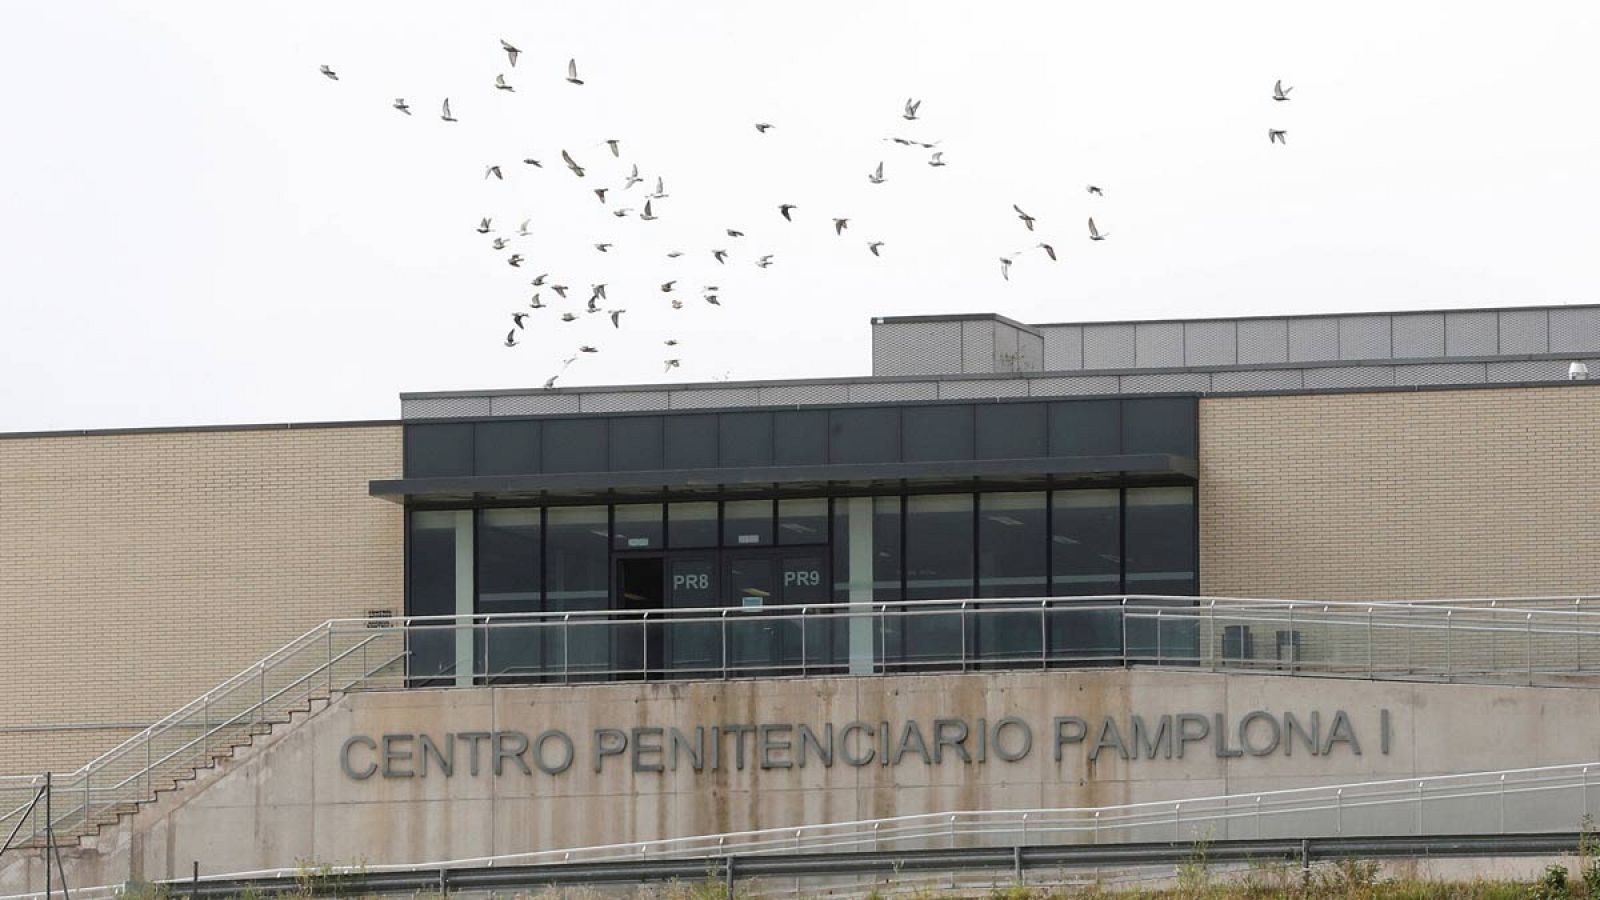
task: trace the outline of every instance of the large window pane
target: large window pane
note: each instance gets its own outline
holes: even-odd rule
[[[1046,494],[1041,492],[979,494],[979,597],[1040,597],[1045,595],[1046,555]]]
[[[1128,593],[1191,596],[1197,593],[1194,491],[1191,487],[1128,488],[1125,495],[1126,573]],[[1198,655],[1197,632],[1194,621],[1171,616],[1160,621],[1150,618],[1151,608],[1140,604],[1138,616],[1130,615],[1127,628],[1128,654],[1137,658],[1190,659]]]
[[[459,514],[455,511],[417,511],[409,514],[406,611],[408,616],[447,616],[456,613],[457,549],[456,524]],[[455,669],[454,632],[448,627],[420,626],[410,631],[408,637],[408,673],[415,683],[430,683],[420,680],[453,676]]]
[[[901,600],[902,557],[901,546],[901,497],[842,497],[833,502],[832,570],[833,574],[833,603]]]
[[[1113,489],[1057,491],[1052,494],[1052,523],[1050,541],[1053,595],[1066,597],[1119,594],[1121,589],[1121,491]],[[1122,658],[1122,628],[1120,608],[1113,603],[1070,604],[1053,604],[1050,617],[1051,658],[1086,661],[1113,661]]]
[[[492,509],[478,511],[476,534],[476,565],[477,613],[489,615],[537,612],[542,608],[540,596],[541,550],[539,509]],[[537,622],[511,620],[496,623],[485,632],[485,639],[479,642],[479,669],[491,675],[527,676],[537,673],[541,665],[543,632]]]
[[[1044,597],[1046,591],[1046,492],[987,493],[979,494],[978,536],[979,596],[987,598],[1008,597]],[[1026,603],[1027,611],[1013,612],[990,608],[973,617],[974,648],[979,658],[1012,660],[1040,658],[1044,619],[1038,606]]]
[[[769,545],[773,544],[773,500],[743,500],[739,501],[728,501],[723,504],[723,545],[730,547],[748,547]]]
[[[614,510],[613,527],[613,546],[619,550],[635,550],[660,548],[664,546],[663,506],[658,504],[617,505]]]
[[[548,510],[546,520],[546,608],[551,611],[602,610],[608,608],[610,551],[606,506],[552,508]],[[572,674],[607,668],[609,643],[607,629],[593,617],[574,619],[554,636],[555,646],[551,647],[550,665]]]
[[[974,590],[973,494],[908,496],[905,508],[905,560],[906,600],[971,598]],[[921,662],[952,663],[962,659],[964,627],[960,611],[910,610],[901,625],[898,645],[904,663],[915,664]]]
[[[719,542],[718,519],[718,504],[714,502],[686,502],[669,504],[668,509],[670,547],[675,548],[692,548],[715,547]]]
[[[802,499],[783,499],[778,501],[778,543],[784,545],[825,543],[828,539],[828,501],[824,498],[806,498]]]

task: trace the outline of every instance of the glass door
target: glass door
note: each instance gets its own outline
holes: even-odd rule
[[[806,663],[804,656],[816,656],[816,652],[802,652],[812,634],[802,634],[803,625],[794,606],[826,603],[828,579],[824,554],[816,550],[788,550],[734,551],[724,553],[723,602],[729,608],[729,665],[748,675],[801,669]]]
[[[668,555],[665,567],[665,584],[667,599],[664,627],[663,653],[665,666],[676,677],[709,677],[719,675],[723,669],[722,624],[715,612],[690,612],[719,606],[718,599],[715,556],[710,553]]]

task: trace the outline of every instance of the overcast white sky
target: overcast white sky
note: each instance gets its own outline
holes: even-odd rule
[[[7,120],[0,135],[1,431],[397,417],[399,391],[538,386],[580,342],[602,348],[569,369],[563,384],[661,381],[666,336],[681,340],[673,381],[865,374],[869,316],[992,311],[1030,322],[1586,302],[1599,299],[1600,118],[1591,114],[1600,73],[1600,3],[1241,3],[641,2],[481,3],[6,0],[0,48]],[[553,309],[536,313],[522,347],[499,345],[541,271],[573,286],[578,307],[595,280],[610,283],[610,307],[628,307],[620,332],[596,316],[562,327]],[[628,162],[668,181],[655,223],[611,217],[588,190],[602,183],[633,207],[643,200],[615,182]],[[487,214],[504,230],[532,217],[524,268],[512,270],[473,228]],[[996,257],[1030,243],[1010,204],[1033,213],[1062,260],[1028,254],[1002,282]],[[882,140],[893,133],[940,141],[948,166]],[[656,284],[677,277],[686,309],[673,312]],[[592,168],[581,182],[560,166],[562,147]],[[1112,239],[1091,245],[1083,221],[1091,212]],[[908,95],[924,99],[918,123],[898,118]],[[502,36],[525,51],[514,70],[497,48]],[[722,309],[696,299],[706,283],[721,286]],[[574,88],[562,79],[571,55],[588,84]],[[1278,77],[1295,88],[1289,104],[1269,99]],[[460,123],[441,123],[437,104],[448,95]],[[1267,127],[1287,128],[1288,147],[1268,145]],[[864,176],[882,159],[889,181],[871,186]],[[799,204],[794,225],[777,218],[778,202]],[[482,179],[487,163],[505,166],[504,184]],[[625,158],[610,160],[603,139],[621,138]],[[832,216],[853,218],[843,238],[831,233]],[[409,119],[389,107],[401,95],[416,107]],[[866,240],[885,240],[883,259],[867,254]],[[502,71],[518,91],[492,89]]]

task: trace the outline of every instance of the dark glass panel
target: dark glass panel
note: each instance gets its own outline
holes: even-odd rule
[[[1170,454],[1192,458],[1196,456],[1196,417],[1197,401],[1191,397],[1172,398],[1141,398],[1122,401],[1122,452],[1128,454]]]
[[[403,427],[404,475],[409,478],[473,475],[474,457],[474,432],[472,422],[459,423],[408,424]]]
[[[974,437],[973,407],[969,404],[945,406],[906,407],[901,412],[905,461],[911,462],[973,459]]]
[[[1081,400],[1049,403],[1048,453],[1052,456],[1090,456],[1115,455],[1121,452],[1120,400]]]
[[[979,597],[1043,597],[1046,593],[1046,494],[1042,492],[1008,492],[979,494]]]
[[[811,544],[827,543],[828,539],[828,501],[824,498],[805,498],[801,499],[779,499],[777,542],[782,545]]]
[[[901,501],[899,497],[855,497],[834,499],[833,504],[833,534],[832,541],[833,603],[852,602],[852,591],[864,591],[869,600],[898,600],[901,592]]]
[[[485,615],[539,612],[542,608],[540,590],[541,568],[540,509],[490,509],[477,512],[476,540],[476,612]],[[499,622],[485,632],[486,640],[479,640],[480,670],[492,676],[526,677],[538,674],[543,666],[545,629],[536,621],[513,619]]]
[[[609,467],[611,471],[648,471],[662,469],[664,461],[663,430],[662,418],[654,416],[629,416],[612,419],[609,424]]]
[[[715,501],[674,503],[668,505],[670,547],[675,548],[691,548],[714,547],[719,543],[718,506]]]
[[[730,547],[750,547],[771,545],[773,541],[773,500],[740,500],[723,503],[723,545]]]
[[[540,471],[540,423],[536,421],[478,422],[475,427],[475,475],[507,475],[536,473]]]
[[[1131,594],[1195,596],[1197,591],[1194,491],[1191,487],[1128,488],[1125,495],[1126,589]],[[1183,618],[1181,613],[1159,622],[1149,617],[1158,602],[1138,604],[1141,615],[1128,619],[1128,653],[1136,658],[1189,659],[1198,655],[1198,635],[1194,620]]]
[[[633,550],[664,548],[664,508],[662,504],[628,504],[615,506],[613,520],[613,547],[618,550]]]
[[[755,467],[771,465],[773,452],[773,425],[770,412],[748,412],[744,413],[724,413],[719,416],[719,465],[726,467]]]
[[[607,508],[603,506],[549,508],[546,515],[546,609],[553,612],[570,612],[608,609],[609,603],[610,553]],[[606,628],[594,617],[575,617],[554,636],[555,643],[548,657],[552,668],[560,668],[574,676],[608,668],[608,636]]]
[[[774,446],[774,464],[787,466],[822,465],[827,463],[827,413],[819,410],[773,412]]]
[[[456,511],[416,511],[409,513],[406,611],[408,616],[448,616],[455,614],[456,549]],[[426,679],[453,676],[455,671],[454,635],[451,628],[422,625],[408,634],[408,674],[415,683],[427,684]]]
[[[1052,495],[1052,522],[1050,542],[1052,561],[1052,593],[1057,596],[1115,595],[1121,591],[1121,492],[1115,489],[1055,491]],[[1122,651],[1122,624],[1115,600],[1085,605],[1052,603],[1050,618],[1051,658],[1070,660],[1119,659]]]
[[[973,523],[974,497],[970,494],[907,496],[905,508],[905,556],[906,600],[971,598],[974,590]],[[898,639],[892,634],[887,635],[890,646],[898,646],[903,663],[913,665],[923,661],[944,663],[961,658],[965,630],[962,613],[954,609],[934,611],[909,609],[909,616],[900,623]]]
[[[1041,403],[997,403],[978,405],[977,410],[977,437],[976,454],[978,459],[1018,459],[1043,457],[1047,449],[1047,407]]]
[[[861,409],[834,409],[829,412],[829,461],[834,464],[898,462],[900,451],[899,409],[891,406]]]
[[[667,415],[664,420],[664,430],[666,469],[678,469],[715,468],[718,464],[717,416],[712,414]]]
[[[594,472],[604,471],[608,461],[608,424],[606,419],[555,419],[544,421],[541,445],[544,473]]]
[[[669,614],[664,627],[665,637],[664,643],[668,667],[679,672],[704,676],[720,672],[722,667],[722,627],[720,619],[709,618],[704,614]],[[670,556],[667,562],[668,605],[671,610],[701,610],[719,606],[714,558],[710,554],[702,556]]]

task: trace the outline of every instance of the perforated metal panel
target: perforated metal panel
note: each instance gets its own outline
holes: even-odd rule
[[[1281,363],[1288,361],[1288,323],[1281,319],[1240,320],[1237,324],[1237,351],[1239,364]]]
[[[991,320],[961,321],[961,355],[959,368],[945,368],[937,371],[936,374],[955,374],[990,373],[995,371],[996,346],[995,341],[995,323]]]
[[[1336,319],[1320,318],[1316,319],[1293,319],[1289,321],[1289,362],[1329,361],[1338,359],[1338,324]]]
[[[1134,325],[1083,325],[1084,369],[1110,369],[1134,367],[1136,358],[1136,334]]]
[[[1438,358],[1445,354],[1445,330],[1443,314],[1424,313],[1392,316],[1393,356],[1400,359]]]
[[[1483,383],[1486,379],[1486,366],[1481,363],[1440,363],[1431,364],[1404,365],[1395,367],[1395,384],[1403,386],[1453,384],[1470,384]]]
[[[682,390],[671,391],[670,409],[693,409],[734,406],[750,406],[757,405],[759,398],[759,390],[753,388],[717,388]]]
[[[1141,368],[1180,367],[1184,366],[1184,329],[1182,323],[1173,322],[1139,324],[1135,328],[1135,365]]]
[[[1585,309],[1553,309],[1549,310],[1550,330],[1550,352],[1557,353],[1579,352],[1590,353],[1600,349],[1600,309],[1589,308]],[[1590,377],[1600,377],[1600,373],[1592,373]]]
[[[1562,381],[1567,379],[1569,362],[1564,360],[1531,360],[1487,364],[1486,379],[1489,383],[1512,383],[1546,381]]]
[[[665,410],[670,408],[670,390],[658,391],[610,391],[581,394],[580,410],[584,412],[614,412],[656,410]]]
[[[880,402],[930,400],[937,399],[937,384],[932,382],[898,382],[896,383],[858,383],[848,385],[850,402]]]
[[[1212,389],[1216,392],[1236,392],[1298,390],[1302,388],[1302,370],[1294,369],[1261,369],[1251,370],[1215,372],[1212,378]]]
[[[1489,356],[1498,352],[1498,315],[1492,312],[1454,312],[1445,314],[1445,356]]]
[[[493,414],[502,416],[519,415],[536,415],[579,412],[581,394],[537,392],[532,393],[511,395],[493,398]]]
[[[1121,392],[1128,393],[1195,392],[1211,391],[1211,374],[1203,372],[1173,372],[1164,373],[1119,376]]]
[[[1066,376],[1029,379],[1029,395],[1035,397],[1096,395],[1117,393],[1119,389],[1119,378],[1113,375],[1084,375],[1080,376]]]
[[[453,396],[443,397],[411,398],[402,401],[402,417],[406,419],[419,418],[446,418],[487,416],[491,414],[490,397],[475,397]]]
[[[1540,309],[1503,311],[1499,313],[1499,353],[1504,354],[1536,354],[1548,352],[1549,342],[1549,323],[1547,311]]]
[[[1304,369],[1303,378],[1304,387],[1308,389],[1327,389],[1373,387],[1386,387],[1394,384],[1394,367],[1385,365],[1379,366],[1350,366]]]
[[[1043,370],[1044,364],[1044,340],[1041,335],[1029,334],[1025,332],[1018,332],[1018,358],[1017,371],[1024,372],[1038,372]]]
[[[881,376],[959,373],[962,357],[962,323],[958,321],[876,324],[872,325],[872,373]]]
[[[1044,371],[1074,370],[1083,368],[1083,340],[1081,327],[1076,326],[1040,328],[1044,343]]]
[[[938,384],[939,399],[974,399],[1004,397],[1023,397],[1028,395],[1027,382],[1021,379],[989,379],[987,380],[955,381],[943,381]]]
[[[1213,322],[1194,322],[1184,323],[1184,338],[1185,364],[1193,366],[1231,365],[1237,363],[1237,323],[1229,321]]]
[[[1339,358],[1343,360],[1369,360],[1388,359],[1392,357],[1390,336],[1391,328],[1389,316],[1350,316],[1338,318]]]
[[[849,390],[846,384],[797,384],[791,385],[761,387],[759,391],[760,405],[795,405],[849,402]]]

